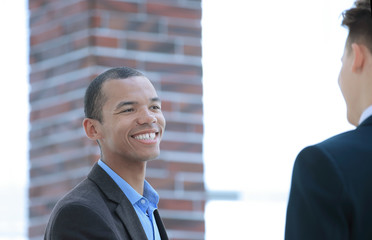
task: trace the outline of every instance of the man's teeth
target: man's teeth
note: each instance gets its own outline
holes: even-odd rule
[[[155,133],[145,133],[147,134],[143,134],[135,136],[134,138],[140,140],[151,140],[155,139],[156,135]]]

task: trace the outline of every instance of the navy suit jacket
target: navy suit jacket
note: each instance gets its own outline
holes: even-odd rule
[[[303,149],[297,157],[293,169],[292,182],[287,211],[285,240],[372,240],[372,117],[370,117],[354,130],[340,134],[318,144]]]
[[[147,238],[140,221],[132,205],[123,192],[112,179],[99,165],[95,164],[92,169],[87,178],[78,185],[57,203],[53,210],[45,233],[44,240],[135,240],[146,240]],[[168,240],[167,233],[157,210],[155,210],[154,214],[160,234],[162,240]]]

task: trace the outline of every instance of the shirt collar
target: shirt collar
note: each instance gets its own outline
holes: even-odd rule
[[[157,205],[159,201],[159,196],[158,194],[152,186],[145,180],[144,183],[144,190],[143,197],[147,198],[148,199],[150,203],[153,208],[157,208]]]
[[[361,116],[359,121],[359,125],[365,120],[372,115],[372,105],[368,107],[363,111],[363,112]]]
[[[157,205],[159,201],[159,196],[158,194],[150,184],[145,180],[144,183],[144,189],[143,196],[142,196],[136,191],[122,178],[116,173],[105,163],[101,160],[100,161],[99,159],[98,164],[115,182],[127,197],[133,206],[134,205],[144,197],[148,200],[153,208],[157,208]]]

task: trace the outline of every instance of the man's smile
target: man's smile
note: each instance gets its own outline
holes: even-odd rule
[[[138,133],[131,136],[133,138],[138,141],[142,143],[148,144],[157,143],[158,141],[157,137],[159,133],[158,131],[150,130],[146,132],[144,132]]]
[[[150,133],[140,134],[132,137],[136,138],[134,139],[141,140],[152,140],[156,138],[156,133],[152,133],[154,132]]]

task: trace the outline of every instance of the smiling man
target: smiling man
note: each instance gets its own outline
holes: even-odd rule
[[[141,73],[134,69],[126,67],[109,69],[94,79],[87,89],[85,96],[85,118],[83,122],[83,126],[89,139],[97,141],[101,151],[101,159],[93,167],[87,178],[78,185],[57,203],[51,215],[46,231],[44,239],[48,240],[93,239],[142,240],[146,239],[163,240],[168,238],[157,208],[159,198],[156,192],[145,179],[146,165],[147,161],[157,158],[160,152],[159,146],[165,127],[165,120],[161,110],[161,102],[151,82]]]

